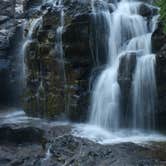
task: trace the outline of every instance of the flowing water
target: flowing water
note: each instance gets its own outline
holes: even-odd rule
[[[64,26],[64,11],[63,0],[43,0],[43,3],[49,3],[53,5],[59,12],[59,17],[60,21],[59,21],[60,23],[56,29],[56,35],[55,48],[56,56],[58,56],[60,64],[62,79],[64,86],[66,83],[66,76],[65,72],[64,57],[63,44],[62,37]]]
[[[21,52],[22,57],[21,60],[22,58],[21,62],[23,67],[22,68],[23,73],[22,71],[22,77],[25,83],[26,81],[25,82],[26,78],[26,73],[27,75],[26,70],[27,72],[26,66],[26,61],[25,63],[26,59],[25,55],[26,57],[26,52],[29,45],[32,41],[33,39],[33,35],[36,28],[41,22],[42,21],[42,17],[37,18],[33,19],[29,22],[29,26],[27,34],[24,36],[26,36],[23,42],[23,45],[21,50],[22,54]],[[24,30],[27,25],[27,22],[25,22],[24,26]]]
[[[48,147],[47,151],[45,155],[45,157],[46,158],[42,159],[41,164],[41,166],[49,166],[50,164],[50,159],[52,155],[50,151],[51,147],[51,143]]]
[[[64,84],[66,84],[66,76],[65,71],[64,60],[64,56],[63,45],[62,36],[64,25],[64,13],[63,4],[63,0],[56,0],[58,1],[54,1],[53,3],[56,7],[60,9],[60,23],[57,29],[56,30],[56,38],[55,49],[58,56],[60,60],[61,66],[62,75]]]
[[[133,0],[127,0],[115,1],[113,6],[112,13],[110,11],[108,2],[103,1],[105,0],[100,1],[105,7],[101,10],[96,10],[95,0],[93,0],[92,3],[94,13],[102,13],[102,18],[106,21],[103,21],[104,25],[103,26],[108,28],[107,33],[108,38],[105,41],[105,45],[109,45],[108,46],[107,50],[103,50],[107,53],[107,66],[98,77],[93,88],[92,103],[91,108],[90,123],[109,130],[112,131],[116,131],[121,128],[144,129],[153,129],[155,125],[155,111],[156,91],[155,68],[155,56],[152,52],[151,47],[151,37],[152,33],[155,29],[157,22],[157,16],[152,16],[148,18],[141,16],[140,11],[141,6],[144,2]],[[130,74],[132,75],[130,91],[127,92],[129,96],[130,109],[130,114],[127,118],[128,125],[127,125],[122,121],[126,121],[122,115],[126,111],[123,107],[122,102],[122,93],[123,87],[119,84],[118,78],[120,67],[121,60],[122,54],[127,60],[127,55],[131,53],[135,56],[136,62],[134,66],[134,71]],[[148,4],[143,4],[152,10],[154,7]],[[128,63],[127,69],[133,64]],[[98,23],[100,24],[100,20]],[[120,124],[124,124],[123,126]]]
[[[83,124],[77,124],[73,127],[76,127],[72,130],[72,134],[77,137],[85,138],[98,143],[103,144],[115,144],[127,142],[127,143],[130,142],[138,144],[143,144],[153,142],[165,142],[166,140],[166,136],[155,132],[145,132],[147,133],[137,130],[126,130],[126,129],[115,131],[117,132],[111,132],[95,125]]]

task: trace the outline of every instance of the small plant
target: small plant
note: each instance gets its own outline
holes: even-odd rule
[[[157,6],[160,7],[160,17],[164,24],[164,30],[166,33],[166,0],[157,0],[156,3]]]

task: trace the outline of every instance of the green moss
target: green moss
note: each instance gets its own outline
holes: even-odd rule
[[[166,33],[166,0],[157,0],[156,3],[157,6],[160,7],[160,17],[164,24],[164,30]]]

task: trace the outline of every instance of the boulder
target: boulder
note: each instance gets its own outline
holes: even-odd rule
[[[131,112],[132,107],[130,102],[131,100],[131,94],[132,90],[131,88],[133,79],[134,71],[135,73],[136,63],[136,54],[138,54],[134,52],[130,52],[123,55],[121,55],[119,64],[118,75],[118,82],[120,86],[121,92],[121,99],[122,107],[120,108],[123,108],[122,115],[121,114],[122,119],[125,119],[124,123],[121,119],[121,122],[122,126],[128,126],[129,120],[128,118],[130,118]]]
[[[10,125],[5,125],[0,127],[0,144],[8,144],[12,143],[14,144],[31,143],[42,143],[43,139],[44,139],[44,135],[43,131],[38,128],[27,126],[29,127],[15,126],[17,127]]]
[[[151,6],[144,3],[142,3],[139,8],[139,14],[143,16],[143,17],[147,17],[148,18],[158,14],[158,8],[156,7]]]

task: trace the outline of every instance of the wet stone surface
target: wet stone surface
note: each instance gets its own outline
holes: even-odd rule
[[[119,166],[123,165],[128,166],[166,166],[166,160],[165,158],[166,154],[166,142],[153,142],[146,144],[122,143],[113,144],[107,145],[103,145],[90,141],[86,139],[73,136],[71,133],[72,125],[56,125],[56,123],[48,123],[40,121],[34,121],[30,123],[4,124],[0,126],[0,137],[3,137],[0,142],[0,166],[63,166],[61,165],[70,166]],[[7,130],[3,129],[7,128]]]

